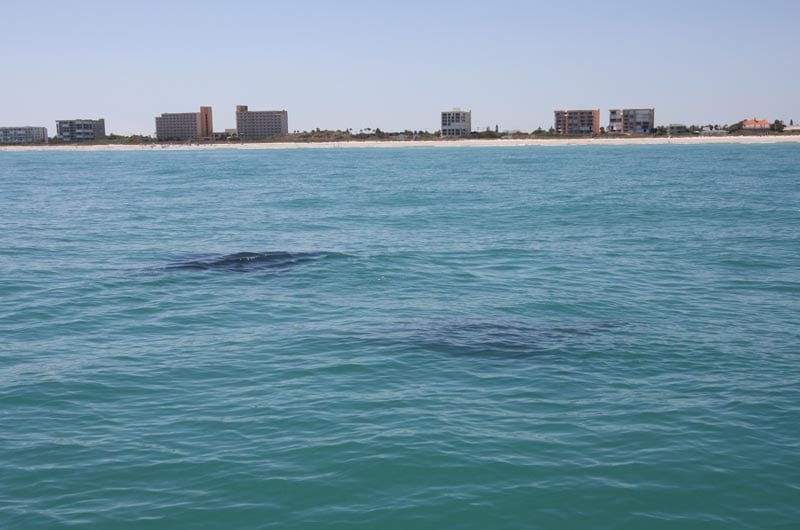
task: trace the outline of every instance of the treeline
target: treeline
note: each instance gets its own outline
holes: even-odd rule
[[[96,140],[62,141],[56,136],[49,139],[49,144],[53,145],[68,144],[93,145],[136,145],[153,144],[158,143],[157,139],[146,135],[134,135],[128,136],[122,135],[110,134],[102,138]]]

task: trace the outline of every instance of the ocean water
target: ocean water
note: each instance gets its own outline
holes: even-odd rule
[[[331,149],[109,152],[0,152],[0,528],[284,528],[476,529],[581,528],[669,529],[800,528],[800,145]]]

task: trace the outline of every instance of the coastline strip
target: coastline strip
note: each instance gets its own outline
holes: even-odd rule
[[[504,139],[474,139],[431,141],[371,141],[325,142],[246,143],[242,144],[221,143],[179,144],[152,144],[130,145],[115,144],[87,145],[76,144],[44,145],[0,145],[0,152],[7,151],[194,151],[221,150],[310,149],[360,148],[465,147],[594,146],[663,145],[762,144],[787,143],[800,143],[800,134],[790,136],[755,136],[626,138]]]

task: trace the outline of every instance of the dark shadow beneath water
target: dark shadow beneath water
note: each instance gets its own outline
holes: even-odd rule
[[[613,342],[615,334],[631,323],[618,320],[594,320],[557,323],[536,322],[525,318],[512,318],[493,320],[449,318],[429,321],[417,320],[355,333],[351,338],[390,348],[400,347],[460,357],[476,357],[502,359],[525,358],[546,354],[595,350]],[[348,255],[338,253],[273,251],[269,252],[244,252],[203,256],[170,263],[159,269],[170,271],[269,272],[277,272],[325,258],[344,257]]]
[[[296,253],[280,251],[272,252],[241,252],[230,254],[210,256],[171,263],[165,266],[165,270],[225,271],[230,272],[277,271],[282,270],[313,261],[322,257],[326,253],[312,252],[304,252]]]
[[[407,326],[383,332],[381,340],[390,343],[409,345],[416,349],[453,356],[505,359],[524,358],[551,353],[582,350],[609,341],[615,330],[627,326],[628,322],[616,321],[590,321],[556,325],[534,324],[516,321],[486,322],[449,322],[419,326]]]

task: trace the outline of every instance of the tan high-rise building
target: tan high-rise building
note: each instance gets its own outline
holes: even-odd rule
[[[156,122],[156,135],[158,140],[188,140],[208,138],[212,137],[213,131],[212,108],[205,106],[200,108],[200,112],[188,113],[164,113],[160,116],[155,118]]]
[[[554,110],[555,118],[554,128],[557,135],[583,135],[590,134],[597,135],[600,131],[600,109],[592,110]]]
[[[213,136],[213,131],[212,108],[209,106],[201,106],[199,115],[200,123],[200,138],[209,138]]]
[[[272,136],[288,134],[288,113],[286,110],[276,111],[249,111],[247,105],[238,105],[236,108],[236,128],[239,137],[244,140],[261,139]]]

